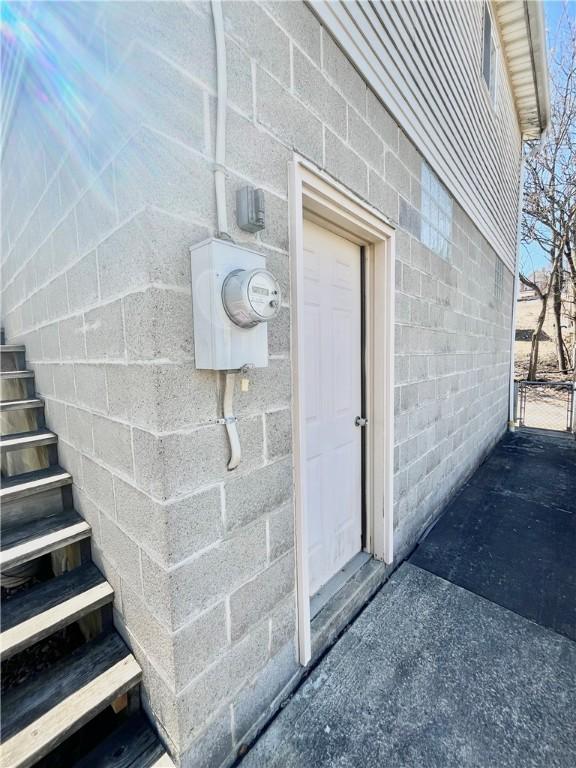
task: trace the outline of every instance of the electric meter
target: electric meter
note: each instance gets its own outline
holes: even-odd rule
[[[237,370],[244,367],[266,367],[268,363],[268,321],[273,321],[280,310],[281,298],[278,280],[266,269],[266,260],[263,255],[245,247],[226,240],[211,238],[191,247],[192,294],[194,325],[194,355],[196,369]]]
[[[244,328],[251,328],[259,323],[271,320],[278,314],[280,303],[280,288],[276,279],[269,271],[262,269],[243,270],[239,269],[231,272],[224,281],[222,289],[222,299],[227,316],[237,325]]]

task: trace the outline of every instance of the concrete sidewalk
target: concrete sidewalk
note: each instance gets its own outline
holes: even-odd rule
[[[447,510],[408,562],[402,565],[308,678],[242,761],[242,768],[310,768],[318,766],[353,768],[573,768],[576,764],[576,650],[572,622],[576,593],[572,588],[576,547],[576,450],[574,442],[519,433],[507,435]],[[560,593],[550,611],[545,608],[546,599]]]

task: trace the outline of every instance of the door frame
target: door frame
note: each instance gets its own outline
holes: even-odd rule
[[[394,311],[395,265],[394,228],[384,216],[304,158],[295,154],[289,165],[289,187],[292,385],[295,547],[299,662],[305,666],[311,659],[310,599],[308,575],[308,541],[306,520],[305,433],[305,402],[304,369],[301,362],[305,330],[303,321],[304,280],[303,220],[307,218],[363,247],[365,259],[365,391],[366,414],[365,457],[366,551],[388,564],[393,562],[394,376]]]

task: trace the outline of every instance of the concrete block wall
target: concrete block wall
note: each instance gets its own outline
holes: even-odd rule
[[[55,135],[36,106],[20,107],[6,160],[3,229],[3,317],[9,339],[25,343],[51,427],[59,433],[62,463],[74,473],[78,509],[93,524],[96,558],[116,589],[117,622],[144,668],[147,705],[182,766],[215,766],[228,762],[243,742],[249,739],[297,674],[291,436],[290,300],[288,242],[288,163],[295,149],[377,208],[397,227],[395,483],[395,537],[398,552],[409,545],[506,427],[512,276],[505,268],[502,300],[494,288],[497,255],[455,201],[449,260],[443,260],[419,242],[421,156],[308,8],[300,2],[230,2],[224,4],[229,84],[227,155],[229,213],[232,238],[261,252],[283,286],[284,307],[269,330],[270,366],[250,374],[250,389],[235,398],[245,460],[233,474],[228,473],[225,429],[216,423],[223,384],[217,373],[195,371],[188,246],[216,232],[212,172],[215,123],[215,53],[209,3],[77,3],[86,37],[73,30],[86,54],[86,69],[96,66],[101,78],[81,84],[91,119]],[[265,190],[268,227],[254,236],[235,227],[235,188],[248,182]]]

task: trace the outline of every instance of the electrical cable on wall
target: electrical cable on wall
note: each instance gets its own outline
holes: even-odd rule
[[[231,240],[228,230],[226,199],[226,176],[225,169],[226,147],[227,80],[226,61],[226,49],[222,9],[220,0],[212,0],[211,4],[214,27],[216,51],[217,83],[217,104],[215,157],[214,172],[218,237],[227,240]],[[225,375],[225,380],[223,398],[223,422],[226,428],[231,453],[228,465],[228,470],[234,470],[240,464],[242,456],[241,446],[237,426],[237,419],[234,414],[233,401],[235,385],[235,373],[229,370]]]

